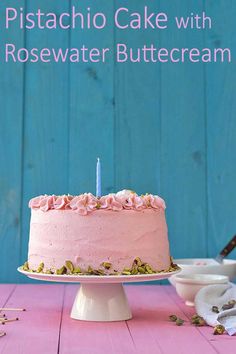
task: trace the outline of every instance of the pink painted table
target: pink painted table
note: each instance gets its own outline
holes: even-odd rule
[[[219,353],[236,354],[236,337],[229,337],[228,335],[214,336],[211,327],[195,327],[186,322],[183,327],[178,327],[168,320],[168,316],[173,313],[187,321],[194,312],[193,308],[188,308],[177,296],[174,289],[170,286],[158,286],[154,285],[142,286],[126,286],[126,292],[132,309],[133,319],[129,321],[107,323],[75,321],[70,318],[70,310],[79,285],[25,285],[0,285],[0,306],[11,307],[25,307],[27,312],[8,312],[8,317],[15,317],[19,316],[20,320],[2,325],[1,330],[5,330],[7,335],[0,338],[0,354],[55,354],[59,353],[64,354],[130,354],[134,353],[147,354],[181,354],[197,354],[201,353],[208,354]]]

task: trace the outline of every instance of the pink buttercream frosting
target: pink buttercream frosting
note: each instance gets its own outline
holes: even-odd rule
[[[123,209],[123,205],[122,204],[118,199],[115,194],[110,194],[106,196],[103,196],[99,199],[98,204],[99,202],[98,207],[100,207],[102,209],[114,210],[115,211],[120,211]]]
[[[65,195],[61,196],[49,195],[44,195],[36,197],[30,200],[29,205],[30,209],[39,209],[45,212],[49,210],[73,210],[77,212],[81,215],[86,215],[91,212],[99,209],[103,210],[107,210],[120,211],[125,209],[128,210],[135,210],[139,211],[150,208],[157,209],[166,209],[165,203],[163,199],[156,195],[148,194],[139,196],[135,192],[128,190],[124,190],[119,192],[106,195],[99,198],[90,193],[85,193],[77,196]]]
[[[116,213],[112,210],[100,208],[86,217],[82,217],[75,212],[68,210],[49,210],[45,213],[39,209],[32,209],[31,215],[29,249],[28,255],[29,267],[36,270],[43,261],[45,269],[50,269],[54,271],[60,268],[64,265],[66,260],[71,260],[76,267],[80,267],[84,271],[90,266],[94,269],[100,269],[102,262],[110,262],[112,265],[112,269],[121,272],[126,267],[131,267],[134,258],[140,257],[142,261],[152,266],[155,270],[159,271],[168,269],[170,265],[169,244],[164,210],[161,209],[147,208],[140,211],[124,209]]]
[[[150,194],[148,194],[144,196],[143,199],[144,202],[146,207],[151,207],[155,209],[161,208],[164,209],[166,208],[165,201],[161,198],[159,196],[155,196]]]

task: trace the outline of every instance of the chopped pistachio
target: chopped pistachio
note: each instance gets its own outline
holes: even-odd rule
[[[36,272],[39,273],[41,273],[43,271],[44,267],[44,263],[42,261],[39,265],[39,267],[38,267]]]
[[[99,268],[97,271],[102,275],[105,275],[105,271],[104,270]]]
[[[184,320],[180,318],[177,318],[177,320],[175,322],[177,326],[182,326],[184,324]]]
[[[131,270],[131,275],[137,275],[138,273],[138,272],[137,268],[134,268],[134,266]]]
[[[93,274],[93,268],[90,266],[89,265],[87,271],[89,274]]]
[[[138,268],[140,266],[142,266],[142,262],[140,258],[138,257],[137,256],[134,260],[134,263],[137,264]]]
[[[75,267],[77,268],[74,268],[73,274],[76,274],[81,273],[81,268],[79,267]]]
[[[104,262],[101,264],[105,269],[109,270],[111,268],[112,264],[109,262]]]
[[[217,313],[219,313],[219,308],[216,306],[212,306],[212,312]]]
[[[138,267],[138,265],[134,262],[133,262],[131,270],[132,269],[137,269]]]
[[[131,272],[131,269],[127,267],[126,266],[123,270],[123,271],[130,272]]]
[[[235,305],[236,304],[236,300],[232,299],[233,300],[229,300],[228,303],[230,305]]]
[[[170,321],[175,322],[177,322],[175,321],[179,318],[175,315],[170,315],[169,317]]]
[[[145,267],[146,272],[149,274],[153,274],[153,270],[151,266],[148,264],[146,264]]]
[[[74,269],[74,266],[72,262],[68,260],[65,262],[65,264],[66,268],[71,272],[69,273],[73,273]]]
[[[48,269],[45,271],[45,274],[53,274],[52,270]]]
[[[93,274],[96,275],[105,275],[105,273],[103,269],[96,269],[98,270],[93,270]]]
[[[58,275],[62,275],[67,273],[67,270],[65,266],[60,267],[62,268],[56,270],[56,274]]]
[[[194,314],[191,318],[191,323],[195,325],[198,325],[200,321],[204,319],[200,316],[196,314]]]
[[[119,272],[118,271],[114,271],[111,273],[108,274],[112,276],[115,275],[119,275]]]
[[[192,321],[192,325],[193,324],[199,327],[201,326],[205,326],[206,324],[205,320],[200,316],[199,317]]]
[[[112,263],[104,261],[101,265],[104,269],[94,269],[89,265],[87,271],[82,271],[80,267],[75,267],[71,261],[67,260],[64,266],[54,271],[50,269],[44,269],[44,264],[42,261],[39,265],[37,269],[30,269],[28,262],[25,262],[22,267],[23,270],[33,273],[56,274],[60,275],[65,274],[71,275],[69,274],[92,275],[99,275],[103,276],[108,275],[128,275],[149,274],[162,272],[165,270],[158,271],[153,269],[151,265],[143,262],[140,257],[136,257],[134,260],[131,268],[125,267],[122,272],[116,270],[112,270],[110,273],[106,272],[108,270],[112,268]],[[236,301],[234,299],[226,305],[228,306],[233,306]],[[172,271],[179,268],[175,265],[167,271]]]
[[[139,273],[144,274],[145,274],[145,268],[141,266],[139,266],[138,269]]]
[[[28,261],[26,261],[23,266],[23,270],[25,271],[29,271],[29,266]]]
[[[222,325],[218,325],[214,327],[214,329],[213,334],[216,335],[220,335],[224,333],[225,331],[225,327]]]

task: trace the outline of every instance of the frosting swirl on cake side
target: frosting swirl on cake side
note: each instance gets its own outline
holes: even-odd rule
[[[149,208],[156,209],[165,209],[166,207],[164,200],[157,195],[147,194],[139,196],[138,194],[132,191],[128,190],[124,190],[119,192],[106,195],[99,198],[90,193],[85,193],[77,196],[65,195],[60,196],[52,195],[42,195],[31,199],[28,206],[32,209],[39,209],[45,212],[49,210],[70,210],[78,212],[78,214],[82,215],[86,215],[91,212],[98,209],[104,210],[108,210],[119,211],[126,209],[127,210],[136,210],[138,211]]]

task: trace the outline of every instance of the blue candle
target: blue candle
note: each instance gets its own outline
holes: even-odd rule
[[[100,160],[101,159],[97,158],[96,175],[96,195],[97,197],[101,197],[101,165]]]

